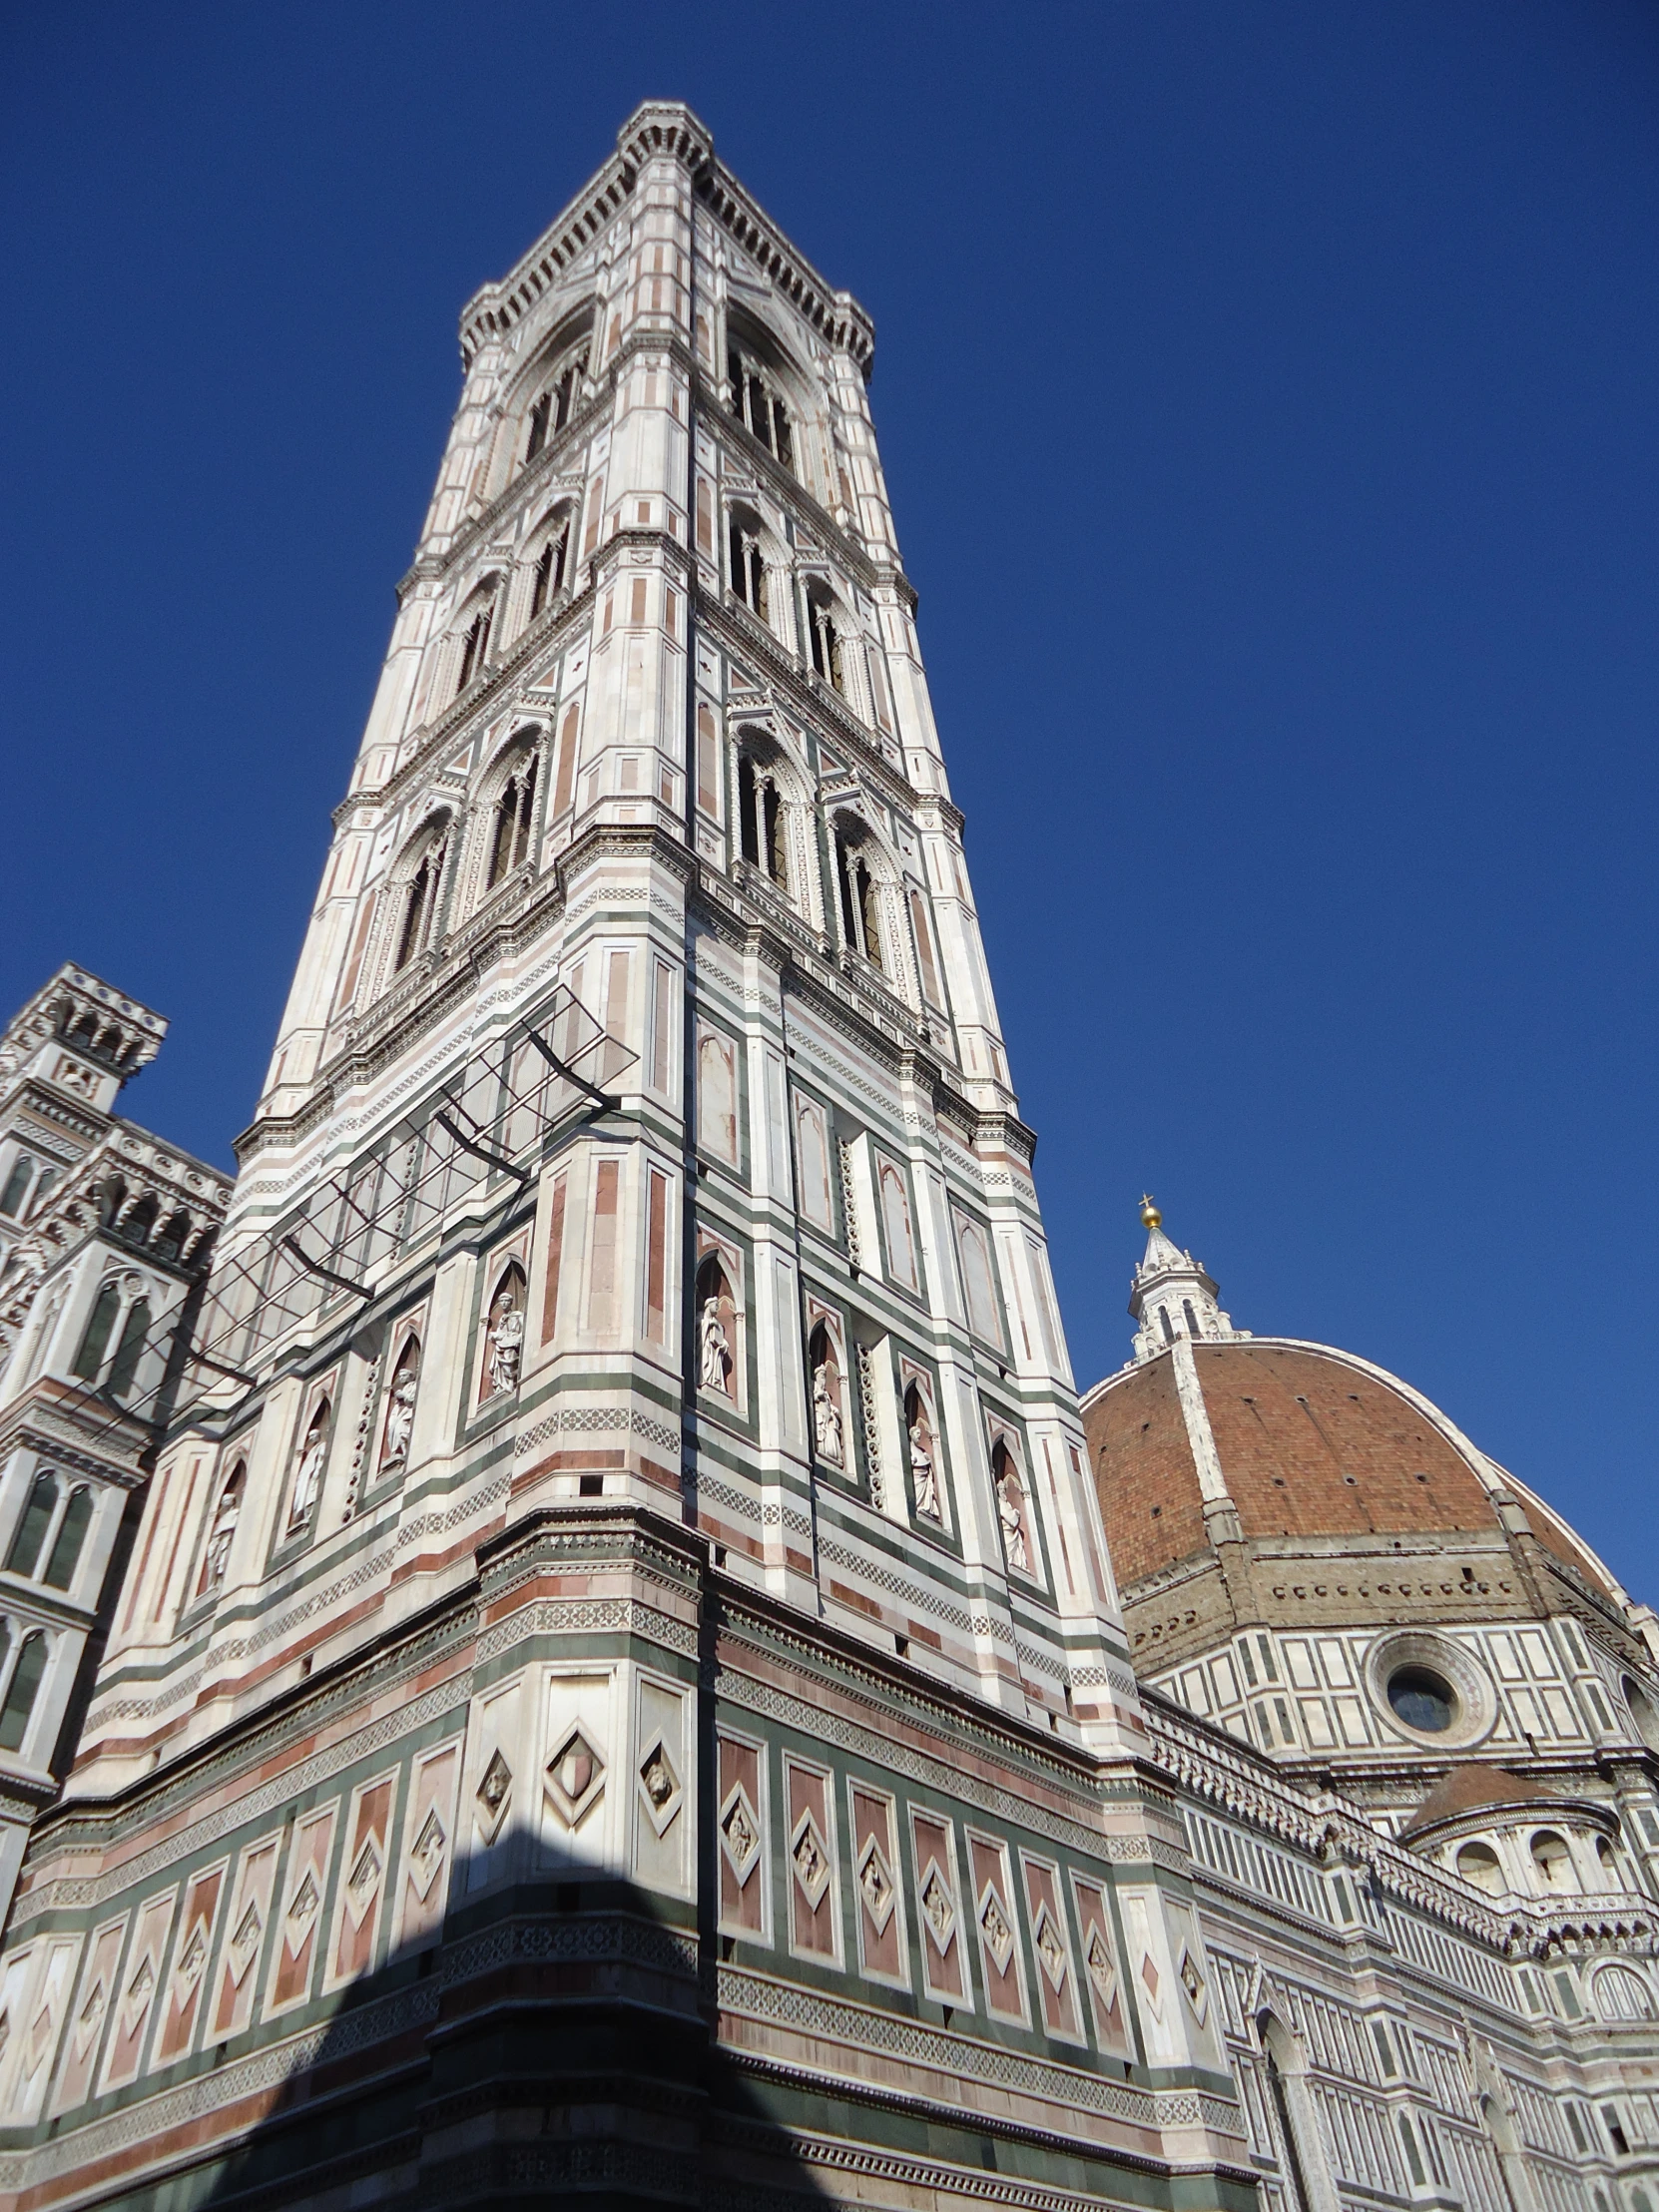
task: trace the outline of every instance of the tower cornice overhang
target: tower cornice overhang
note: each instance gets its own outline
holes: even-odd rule
[[[509,333],[592,244],[627,203],[643,165],[664,155],[680,161],[692,175],[701,201],[737,244],[756,260],[802,317],[832,349],[847,353],[867,379],[873,362],[874,334],[871,318],[847,290],[832,287],[772,222],[737,179],[714,155],[712,134],[688,106],[674,102],[644,102],[621,128],[615,154],[582,188],[502,278],[477,290],[461,310],[460,339],[463,366],[468,367],[482,346]]]

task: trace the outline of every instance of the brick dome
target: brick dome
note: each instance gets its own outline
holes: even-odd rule
[[[1386,1535],[1499,1529],[1491,1492],[1473,1465],[1403,1387],[1338,1353],[1315,1347],[1254,1340],[1235,1343],[1193,1343],[1191,1354],[1223,1480],[1245,1537]],[[1204,1500],[1191,1425],[1182,1412],[1172,1359],[1156,1358],[1102,1386],[1085,1402],[1085,1422],[1111,1551],[1122,1582],[1129,1585],[1207,1545]]]

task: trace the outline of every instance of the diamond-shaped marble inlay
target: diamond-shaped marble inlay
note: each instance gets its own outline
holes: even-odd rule
[[[828,1848],[813,1814],[809,1810],[798,1823],[791,1854],[795,1877],[810,1910],[816,1912],[829,1884],[830,1869]]]
[[[930,1861],[924,1874],[920,1894],[923,1918],[930,1936],[941,1957],[947,1952],[955,1932],[956,1914],[954,1899],[936,1861]]]
[[[1142,1959],[1140,1969],[1140,1975],[1147,1992],[1148,1997],[1155,2010],[1160,2006],[1160,1996],[1161,1976],[1155,1962],[1149,1953],[1144,1953]]]
[[[228,1945],[228,1961],[233,1983],[239,1986],[259,1949],[263,1931],[263,1922],[257,1902],[250,1901]]]
[[[200,1981],[206,1969],[208,1954],[207,1928],[199,1919],[195,1924],[175,1968],[175,1982],[182,2000],[187,1999]]]
[[[22,2055],[22,2065],[25,2075],[32,2075],[48,2055],[55,2032],[55,2023],[50,2003],[44,2005],[32,2024]]]
[[[545,1769],[545,1785],[549,1799],[567,1828],[577,1826],[601,1795],[607,1766],[602,1754],[579,1725],[570,1729]]]
[[[1085,1960],[1090,1979],[1098,1993],[1102,2006],[1109,2011],[1115,2001],[1117,1977],[1110,1950],[1099,1929],[1091,1928],[1085,1950]]]
[[[890,1870],[875,1838],[871,1837],[866,1841],[857,1870],[858,1887],[864,1909],[877,1936],[883,1934],[896,1905],[896,1889]]]
[[[1208,1992],[1204,1978],[1190,1950],[1184,1949],[1177,1974],[1185,1995],[1197,2021],[1202,2025],[1208,2009]]]
[[[720,1820],[722,1845],[740,1889],[745,1885],[760,1856],[760,1834],[758,1817],[743,1787],[739,1783],[730,1792]]]
[[[436,1808],[429,1808],[410,1852],[409,1873],[419,1898],[424,1902],[443,1863],[447,1844],[447,1835]]]
[[[1064,1980],[1068,1964],[1065,1944],[1045,1903],[1039,1910],[1034,1936],[1035,1953],[1041,1970],[1053,1990],[1058,1993]]]
[[[662,1837],[679,1812],[682,1800],[681,1786],[675,1765],[662,1738],[657,1737],[643,1759],[639,1769],[640,1795],[647,1814],[657,1835]]]
[[[76,2057],[82,2057],[99,2032],[107,2009],[108,1993],[105,1981],[101,1977],[95,1981],[78,2015],[72,2039]]]
[[[296,1955],[302,1947],[320,1911],[321,1901],[320,1891],[312,1869],[308,1866],[287,1907],[283,1935],[287,1947]]]
[[[149,2004],[155,1985],[155,1970],[150,1954],[145,1953],[130,1980],[123,2001],[123,2026],[129,2037]]]
[[[510,1799],[512,1772],[501,1751],[497,1746],[486,1765],[475,1794],[479,1812],[479,1826],[486,1843],[492,1843],[502,1824]]]
[[[346,1906],[354,1926],[360,1926],[378,1894],[384,1864],[372,1833],[365,1839],[346,1881]]]
[[[1013,1935],[999,1896],[992,1886],[988,1884],[979,1905],[979,1923],[988,1952],[999,1974],[1006,1973],[1013,1946]]]

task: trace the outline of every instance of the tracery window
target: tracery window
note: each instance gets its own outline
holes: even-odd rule
[[[456,685],[456,697],[463,693],[482,669],[487,651],[494,609],[487,605],[476,613],[463,634],[461,658]]]
[[[794,439],[790,413],[774,382],[753,358],[735,346],[729,348],[728,367],[731,391],[731,412],[788,468],[795,470]]]
[[[0,1750],[14,1753],[20,1750],[33,1710],[48,1654],[46,1638],[38,1629],[23,1636],[0,1709]]]
[[[511,774],[497,800],[485,887],[492,887],[521,863],[529,851],[538,768],[536,756],[530,755]]]
[[[529,619],[534,622],[564,586],[572,522],[568,511],[554,525],[538,555],[533,570]]]
[[[537,458],[551,436],[555,436],[564,428],[570,417],[574,398],[577,368],[572,361],[554,383],[538,395],[528,414],[525,459],[526,464]]]
[[[755,530],[741,515],[734,513],[730,527],[730,549],[732,588],[742,602],[764,622],[768,622],[770,601],[767,568]]]
[[[16,1217],[21,1214],[34,1166],[33,1160],[27,1155],[19,1154],[15,1162],[0,1199],[0,1215]]]
[[[394,972],[399,972],[427,947],[432,935],[446,849],[446,839],[440,836],[429,844],[405,887],[403,917],[393,964]]]
[[[860,844],[850,844],[845,833],[837,831],[835,839],[836,868],[843,942],[857,950],[877,968],[885,971],[888,965],[882,931],[878,882],[866,863]]]
[[[33,1478],[24,1507],[5,1558],[5,1571],[33,1579],[58,1504],[59,1484],[51,1470],[40,1470]]]
[[[812,664],[816,674],[839,693],[845,693],[841,639],[828,597],[812,592],[809,596],[809,621]]]
[[[95,1382],[102,1369],[121,1304],[120,1287],[114,1279],[109,1279],[99,1289],[72,1371],[78,1378]]]
[[[787,896],[790,886],[784,807],[777,781],[769,769],[746,750],[739,759],[740,845],[743,857],[765,872]]]

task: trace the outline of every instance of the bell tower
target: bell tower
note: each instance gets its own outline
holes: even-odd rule
[[[242,1173],[71,1786],[76,1817],[36,1846],[4,1970],[39,2034],[0,2049],[0,2105],[65,2146],[110,2092],[194,2074],[190,2156],[232,2155],[249,2127],[236,2102],[274,2041],[302,2030],[323,2065],[343,2005],[365,2110],[394,2073],[372,2020],[422,2052],[421,2118],[385,2122],[427,2203],[571,2187],[601,2151],[617,2197],[685,2198],[744,2167],[741,2114],[765,2120],[754,2157],[785,2182],[823,2069],[848,2110],[836,2157],[883,2129],[865,2092],[923,2020],[904,2092],[937,2112],[947,2163],[978,2170],[985,2127],[1052,2144],[1056,2184],[1115,2192],[1122,2158],[1226,2164],[1237,2143],[1177,1821],[1136,1776],[1146,1734],[1107,1559],[1019,1117],[870,417],[871,324],[773,225],[684,106],[648,103],[541,240],[462,313],[460,400],[254,1122],[239,1144]],[[58,1911],[70,1851],[105,1915]],[[123,1992],[108,2028],[62,2039],[98,1990]]]

